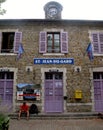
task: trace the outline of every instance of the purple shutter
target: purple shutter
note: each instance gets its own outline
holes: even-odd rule
[[[22,43],[22,32],[15,32],[14,43],[14,52],[17,53],[18,53],[19,42],[20,43]]]
[[[93,33],[92,36],[92,42],[94,50],[93,51],[94,53],[98,53],[99,51],[99,49],[98,40],[99,42],[98,38],[98,34],[97,33]]]
[[[2,32],[0,32],[0,53],[1,51],[2,47],[1,49],[2,43]]]
[[[100,46],[99,47],[100,53],[103,53],[103,33],[100,33],[99,36],[100,42]]]
[[[47,48],[46,41],[47,40],[46,36],[46,32],[40,32],[39,39],[39,53],[46,53]]]
[[[92,41],[94,49],[94,53],[103,53],[103,33],[93,33],[92,36]]]
[[[66,32],[61,32],[61,53],[68,53],[68,33]]]

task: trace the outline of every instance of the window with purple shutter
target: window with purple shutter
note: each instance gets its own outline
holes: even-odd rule
[[[101,33],[99,34],[100,44],[100,53],[103,53],[103,33]]]
[[[18,53],[19,42],[20,43],[22,43],[22,32],[15,32],[14,43],[14,52],[17,53]]]
[[[103,52],[103,33],[92,33],[92,43],[94,48],[93,52],[96,53],[102,54]]]
[[[46,37],[46,32],[40,32],[39,41],[39,52],[42,53],[46,53],[46,46],[47,48],[46,44],[47,36]]]
[[[68,53],[68,33],[66,32],[61,32],[61,53]]]
[[[47,53],[60,53],[61,51],[61,50],[60,47],[61,49],[60,42],[60,32],[47,32]]]
[[[68,53],[68,33],[66,32],[60,32],[62,33],[58,32],[40,32],[40,34],[39,41],[40,39],[39,46],[39,52],[42,53]]]

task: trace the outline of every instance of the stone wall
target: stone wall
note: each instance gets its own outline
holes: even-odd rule
[[[8,31],[17,30],[23,33],[22,43],[25,51],[22,56],[22,58],[18,61],[16,61],[16,55],[0,55],[0,67],[5,67],[18,68],[17,77],[15,85],[18,83],[25,82],[39,84],[41,84],[41,68],[48,68],[52,67],[65,68],[67,69],[66,77],[67,76],[66,82],[67,84],[66,88],[67,90],[67,97],[68,97],[66,102],[67,104],[72,103],[76,103],[78,104],[78,101],[76,101],[74,96],[75,90],[80,89],[82,92],[82,98],[79,102],[80,103],[90,103],[92,102],[91,95],[92,95],[91,90],[91,85],[90,74],[89,69],[92,67],[101,66],[102,64],[101,60],[99,59],[102,57],[95,57],[93,63],[90,62],[86,54],[86,49],[90,41],[89,36],[89,31],[92,30],[102,30],[103,26],[92,24],[91,25],[87,23],[84,24],[80,23],[78,24],[70,22],[62,22],[58,21],[58,22],[49,21],[45,21],[41,20],[41,21],[34,22],[36,21],[27,22],[15,23],[0,25],[0,31],[7,30]],[[39,54],[39,35],[40,31],[42,31],[45,29],[58,29],[63,30],[68,33],[68,40],[69,50],[68,54],[67,54],[60,56],[44,56],[41,54]],[[45,58],[74,58],[75,63],[72,65],[34,65],[33,63],[33,59],[36,58]],[[67,111],[91,111],[91,106],[77,106],[76,108],[71,106],[72,107],[67,107]],[[75,66],[81,66],[81,72],[75,72],[74,70]],[[26,67],[28,66],[32,66],[33,70],[32,72],[26,72]],[[42,98],[40,102],[36,102],[38,105],[42,107]],[[16,98],[14,98],[16,103],[17,102]],[[42,92],[41,90],[41,94],[42,96]]]

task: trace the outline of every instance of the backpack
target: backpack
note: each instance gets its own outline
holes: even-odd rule
[[[38,114],[38,110],[37,105],[33,104],[30,106],[29,113],[32,114],[36,114],[34,113]]]

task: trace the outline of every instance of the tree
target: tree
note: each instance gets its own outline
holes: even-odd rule
[[[6,13],[6,10],[1,8],[1,4],[7,0],[0,0],[0,15],[4,15],[2,14]]]

